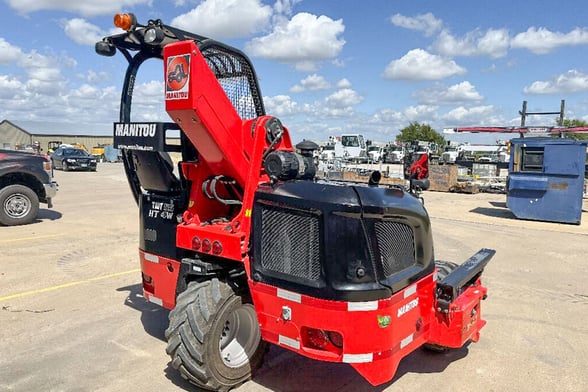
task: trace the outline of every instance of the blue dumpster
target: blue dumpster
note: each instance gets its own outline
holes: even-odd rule
[[[517,218],[524,219],[579,224],[581,223],[582,203],[586,158],[586,149],[588,141],[577,141],[570,139],[559,139],[543,137],[511,139],[511,144],[508,185],[507,186],[507,206]]]

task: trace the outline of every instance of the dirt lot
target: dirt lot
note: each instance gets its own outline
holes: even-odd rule
[[[39,221],[29,226],[0,228],[0,391],[157,391],[194,390],[170,368],[163,337],[168,312],[142,300],[137,253],[138,214],[120,164],[100,164],[97,173],[55,172],[60,190],[53,210],[42,210]],[[487,323],[479,343],[445,354],[432,354],[420,349],[403,360],[394,381],[379,387],[370,387],[350,366],[315,362],[277,347],[272,347],[262,368],[253,380],[240,387],[239,391],[543,391],[588,391],[585,366],[588,355],[588,213],[584,213],[582,226],[516,220],[505,207],[505,196],[485,194],[471,195],[427,192],[424,196],[433,222],[436,258],[461,262],[482,247],[494,248],[498,253],[483,273],[490,293],[483,310]]]

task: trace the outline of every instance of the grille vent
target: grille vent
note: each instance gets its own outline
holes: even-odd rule
[[[317,216],[298,212],[294,213],[289,211],[279,210],[272,208],[263,207],[262,214],[261,257],[261,264],[264,269],[312,281],[317,281],[321,278],[320,253],[319,220]]]
[[[375,228],[379,251],[382,265],[385,276],[388,277],[409,267],[416,263],[414,237],[413,229],[408,225],[402,223],[387,221],[375,223]]]

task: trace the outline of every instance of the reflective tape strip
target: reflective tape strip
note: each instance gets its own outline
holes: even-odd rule
[[[299,341],[285,336],[279,335],[279,339],[278,340],[279,344],[285,345],[293,348],[298,350],[299,348],[300,350],[300,343]]]
[[[416,284],[407,288],[404,292],[404,297],[405,299],[412,295],[416,293],[417,289],[417,288]]]
[[[363,363],[372,362],[373,360],[373,353],[368,353],[364,354],[343,354],[343,362],[346,363]]]
[[[365,302],[348,302],[348,311],[352,312],[353,311],[370,311],[377,310],[378,308],[378,301],[367,301]]]
[[[402,349],[412,342],[414,337],[414,334],[410,334],[410,335],[406,337],[406,338],[401,341],[400,345],[400,349]]]
[[[147,253],[144,253],[144,259],[147,261],[158,264],[159,262],[159,256]]]
[[[277,291],[277,296],[280,298],[286,299],[297,303],[301,303],[301,295],[296,293],[278,288]]]
[[[160,306],[163,306],[163,302],[162,299],[158,298],[154,296],[149,296],[148,300],[151,302]]]

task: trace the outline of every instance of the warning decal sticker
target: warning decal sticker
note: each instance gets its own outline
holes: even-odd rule
[[[168,57],[167,62],[166,89],[166,100],[188,99],[189,85],[190,56],[186,54],[187,55],[172,56]]]

